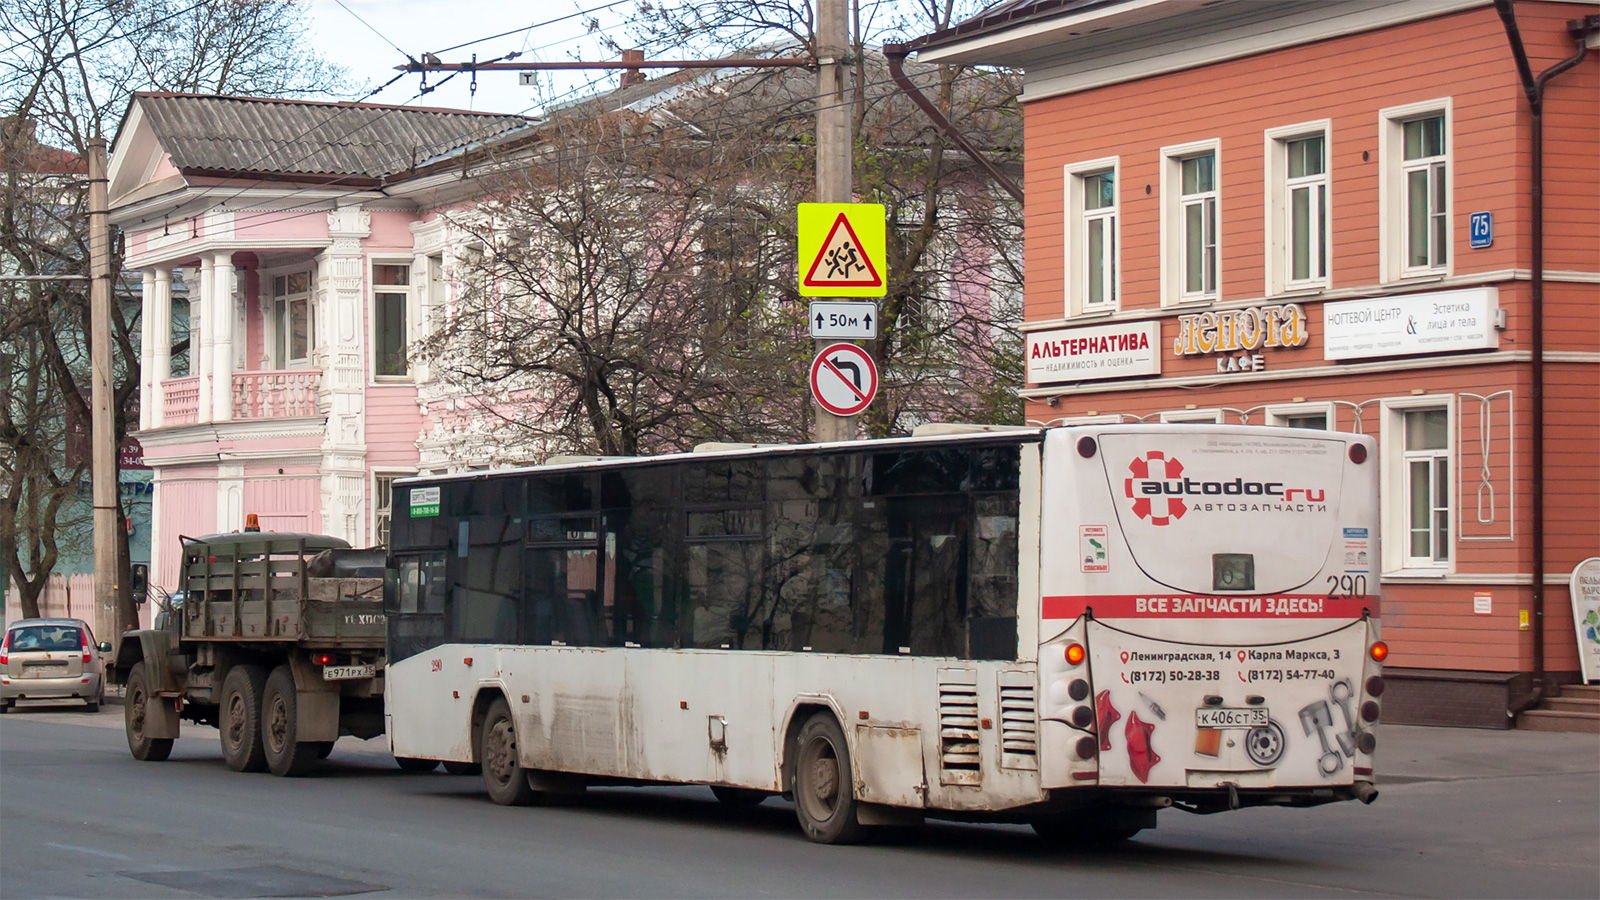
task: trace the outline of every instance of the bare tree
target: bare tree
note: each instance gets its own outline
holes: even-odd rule
[[[88,239],[80,161],[90,139],[110,134],[134,90],[244,94],[329,94],[338,91],[343,74],[305,50],[303,6],[291,0],[0,0],[0,21],[14,39],[0,53],[0,149],[5,207],[0,219],[0,270],[23,275],[86,274]],[[64,456],[65,421],[90,422],[87,347],[89,306],[86,282],[54,281],[13,288],[0,297],[7,326],[0,350],[14,363],[3,387],[9,416],[0,445],[11,490],[0,511],[0,557],[9,563],[26,600],[36,598],[59,558],[64,499],[84,477]],[[139,299],[123,286],[120,256],[114,256],[112,333],[115,442],[120,445],[137,421]],[[127,533],[122,527],[118,584],[127,585]],[[119,599],[121,621],[135,621],[132,600],[125,590]]]

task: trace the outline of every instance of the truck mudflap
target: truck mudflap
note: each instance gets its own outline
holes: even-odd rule
[[[1135,623],[1089,622],[1086,641],[1093,664],[1097,732],[1100,740],[1098,785],[1140,788],[1255,790],[1322,789],[1370,780],[1375,722],[1363,720],[1369,624],[1364,619],[1303,638],[1262,645],[1204,644],[1154,638],[1134,632]],[[1196,622],[1197,636],[1210,623]]]

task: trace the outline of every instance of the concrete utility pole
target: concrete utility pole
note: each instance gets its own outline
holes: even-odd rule
[[[90,339],[91,360],[92,412],[91,425],[95,595],[100,631],[111,639],[122,631],[124,623],[118,622],[117,579],[119,570],[116,528],[118,504],[112,387],[110,240],[107,215],[108,199],[106,144],[103,138],[94,138],[88,144],[89,186],[89,220],[91,328]]]
[[[851,111],[845,89],[849,28],[847,0],[816,0],[817,44],[816,53],[818,60],[816,132],[816,203],[847,203],[853,201]],[[852,440],[856,437],[855,418],[835,416],[813,401],[816,439],[821,442]],[[818,339],[815,343],[817,353],[832,342]]]

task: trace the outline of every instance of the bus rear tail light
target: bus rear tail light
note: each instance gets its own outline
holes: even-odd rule
[[[327,652],[318,652],[312,654],[311,661],[313,665],[322,666],[329,666],[335,664],[335,658],[334,654]]]
[[[1075,666],[1081,664],[1084,660],[1086,656],[1086,649],[1080,644],[1075,642],[1069,644],[1065,649],[1065,658],[1068,663]]]
[[[1373,643],[1369,649],[1370,656],[1374,661],[1382,663],[1387,658],[1388,650],[1386,643],[1382,641],[1378,641]]]
[[[1090,685],[1085,679],[1075,679],[1068,685],[1068,694],[1071,699],[1075,701],[1081,701],[1087,698],[1090,692]]]
[[[1086,459],[1093,457],[1097,451],[1097,445],[1095,440],[1091,437],[1086,436],[1079,439],[1076,446],[1077,451],[1080,456]]]
[[[1361,707],[1360,713],[1363,721],[1370,723],[1377,722],[1380,712],[1380,707],[1378,703],[1374,701],[1366,701]]]
[[[1385,683],[1381,676],[1372,676],[1366,681],[1365,688],[1368,695],[1374,697],[1381,697],[1385,688]]]
[[[1075,752],[1080,759],[1091,759],[1095,758],[1097,751],[1097,743],[1095,738],[1086,736],[1078,739],[1075,745]]]
[[[1080,706],[1073,709],[1071,716],[1071,721],[1074,726],[1081,728],[1087,728],[1094,722],[1094,714],[1092,709],[1087,706]]]
[[[1367,460],[1368,452],[1364,444],[1356,443],[1349,444],[1348,455],[1351,462],[1358,465],[1363,463]]]

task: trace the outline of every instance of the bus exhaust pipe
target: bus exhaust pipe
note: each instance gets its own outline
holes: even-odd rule
[[[1354,790],[1355,798],[1364,804],[1371,805],[1377,798],[1380,792],[1369,782],[1358,782],[1354,784]]]

